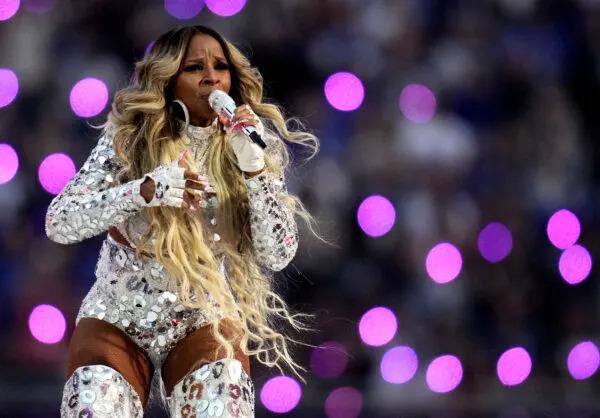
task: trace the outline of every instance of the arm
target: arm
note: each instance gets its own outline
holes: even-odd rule
[[[279,178],[266,170],[255,176],[245,179],[250,209],[250,224],[255,256],[257,263],[277,272],[288,265],[295,255],[298,244],[298,236],[294,213],[283,204],[278,195],[282,193],[287,193],[284,177]],[[283,160],[281,156],[281,141],[268,132],[262,136],[267,144],[266,153],[280,165]]]
[[[140,211],[145,202],[140,193],[140,186],[144,179],[138,179],[118,186],[116,182],[116,175],[121,166],[112,145],[112,136],[106,132],[101,138],[80,170],[66,185],[62,191],[52,200],[47,211],[45,225],[47,237],[58,243],[65,244],[75,243],[102,233],[112,226],[120,223]]]

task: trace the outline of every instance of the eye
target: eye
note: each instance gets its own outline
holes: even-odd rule
[[[195,71],[198,70],[202,70],[203,67],[201,65],[197,64],[192,64],[194,65],[191,65],[184,67],[184,71],[189,72]]]
[[[221,70],[225,70],[229,69],[229,65],[227,63],[220,61],[215,66],[216,69]]]

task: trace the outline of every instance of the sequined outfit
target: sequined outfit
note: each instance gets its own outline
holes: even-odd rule
[[[76,324],[83,317],[95,318],[110,322],[128,334],[137,345],[144,349],[155,368],[159,370],[171,349],[187,335],[207,323],[208,318],[202,310],[186,308],[182,305],[174,281],[155,258],[139,258],[132,249],[118,243],[108,235],[102,246],[95,273],[96,281],[84,299],[76,319]],[[139,188],[144,178],[121,184],[117,184],[116,175],[123,165],[113,149],[111,130],[107,129],[83,166],[75,176],[53,200],[48,209],[45,226],[48,237],[57,243],[68,244],[75,243],[107,231],[109,227],[115,227],[134,249],[150,226],[140,211],[146,205]],[[294,256],[297,248],[297,230],[293,214],[279,200],[278,193],[286,191],[284,178],[276,178],[266,171],[254,177],[245,179],[250,210],[250,222],[255,260],[262,267],[275,272],[284,268]],[[208,141],[218,126],[216,122],[205,128],[190,126],[187,133],[192,142],[187,146],[194,157],[196,168],[200,174],[208,177],[206,161]],[[206,202],[206,226],[210,247],[218,258],[220,272],[227,281],[227,258],[220,251],[221,243],[216,222],[217,200],[214,196]],[[273,134],[265,134],[263,138],[268,145],[266,152],[281,163],[280,142]]]

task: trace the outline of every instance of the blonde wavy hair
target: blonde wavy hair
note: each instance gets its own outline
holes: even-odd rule
[[[283,373],[281,365],[285,365],[302,378],[299,372],[306,370],[292,358],[289,343],[298,341],[283,333],[277,324],[283,320],[299,331],[311,329],[305,322],[311,315],[293,312],[273,289],[272,275],[255,262],[249,219],[250,213],[243,172],[238,168],[235,155],[221,124],[210,140],[207,161],[208,175],[216,191],[219,204],[217,223],[221,228],[223,248],[230,265],[229,288],[218,271],[217,261],[207,242],[202,218],[181,209],[167,206],[144,208],[143,213],[152,227],[136,248],[139,256],[150,253],[160,261],[176,282],[184,306],[208,311],[214,337],[225,349],[230,359],[238,349],[269,367],[276,366]],[[261,75],[238,49],[215,30],[202,26],[175,28],[158,38],[148,54],[136,64],[134,77],[130,86],[117,92],[106,124],[113,132],[113,142],[117,155],[125,164],[118,177],[121,182],[140,178],[158,166],[172,161],[180,155],[188,139],[179,119],[171,112],[175,79],[180,71],[190,41],[195,34],[208,34],[219,42],[229,63],[232,82],[230,94],[237,104],[247,103],[265,123],[270,140],[278,142],[276,154],[265,154],[266,168],[272,175],[282,177],[289,162],[289,155],[284,140],[307,146],[312,150],[311,159],[319,150],[319,140],[305,130],[290,131],[279,106],[263,102],[263,84]],[[318,236],[314,228],[315,222],[298,197],[282,192],[279,197],[284,205],[307,222],[310,230]],[[231,321],[233,333],[226,335],[220,328],[219,312]],[[185,164],[189,170],[196,170],[188,157]],[[150,244],[154,231],[157,240]]]

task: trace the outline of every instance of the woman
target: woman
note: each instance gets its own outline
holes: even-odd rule
[[[82,303],[70,345],[67,372],[61,410],[62,417],[141,417],[148,398],[154,369],[158,371],[171,416],[254,416],[254,399],[249,367],[249,355],[268,366],[288,365],[294,372],[302,368],[290,357],[287,338],[271,326],[272,319],[283,318],[297,329],[304,329],[298,314],[291,316],[284,302],[271,289],[270,272],[281,270],[291,261],[297,249],[297,232],[294,214],[300,215],[311,224],[312,220],[297,197],[288,194],[283,175],[289,156],[283,139],[318,149],[318,140],[309,133],[288,131],[285,120],[276,106],[262,102],[262,77],[236,48],[210,27],[196,26],[172,30],[158,38],[147,56],[137,63],[133,85],[117,92],[102,136],[83,167],[49,206],[46,221],[47,236],[61,244],[75,243],[108,230],[96,269],[96,281]],[[222,90],[234,99],[237,107],[232,123],[216,114],[206,100],[213,90]],[[242,125],[253,125],[267,144],[265,151],[240,132]]]

